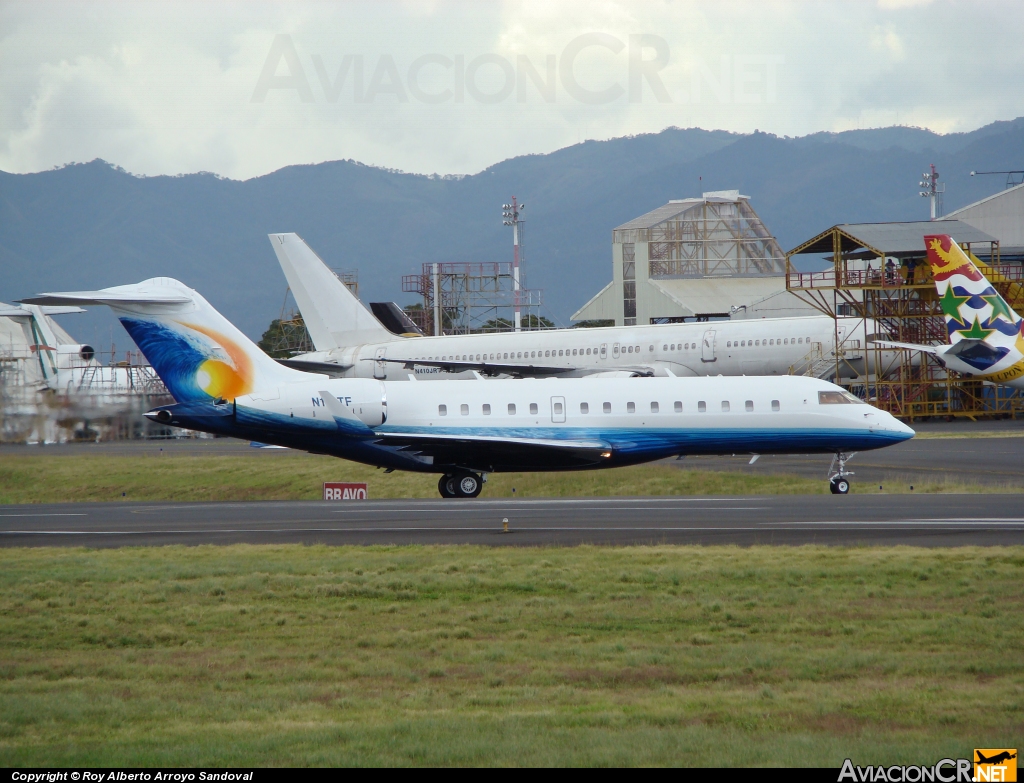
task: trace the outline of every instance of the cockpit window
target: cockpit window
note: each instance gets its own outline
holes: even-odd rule
[[[862,400],[849,392],[848,391],[819,391],[818,396],[819,404],[865,404]]]

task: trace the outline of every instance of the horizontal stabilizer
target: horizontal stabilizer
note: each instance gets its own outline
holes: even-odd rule
[[[41,313],[46,316],[70,314],[86,312],[83,308],[75,306],[46,306],[40,308]],[[33,317],[33,313],[25,307],[2,306],[0,309],[0,317],[17,318],[25,319]]]
[[[875,340],[871,344],[887,348],[892,348],[912,350],[938,355],[947,346],[931,346],[891,341],[887,341]]]
[[[96,291],[56,292],[44,293],[20,300],[22,304],[59,306],[76,305],[107,305],[113,307],[139,305],[179,305],[192,303],[194,299],[183,291],[184,286],[179,282],[166,278],[154,278],[138,284],[113,287]]]

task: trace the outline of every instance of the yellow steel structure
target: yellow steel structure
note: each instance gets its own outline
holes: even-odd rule
[[[787,252],[787,290],[836,321],[836,378],[840,377],[839,369],[854,346],[857,354],[872,352],[873,366],[885,370],[875,376],[844,383],[878,407],[902,418],[944,417],[1015,416],[1024,412],[1024,400],[1016,390],[986,383],[946,370],[932,354],[907,350],[899,351],[897,360],[886,365],[884,356],[893,354],[872,341],[876,339],[935,346],[947,342],[948,335],[922,238],[918,255],[903,250],[898,258],[856,236],[851,227],[835,226]],[[1019,265],[1000,265],[998,242],[990,242],[990,265],[978,260],[967,242],[961,245],[1012,307],[1019,312],[1024,304],[1024,275]],[[792,263],[792,257],[810,253],[827,253],[831,251],[832,268],[821,272],[797,272]],[[855,316],[855,328],[840,328],[839,316]],[[930,225],[931,233],[954,233],[939,222]]]

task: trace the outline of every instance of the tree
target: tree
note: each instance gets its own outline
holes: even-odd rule
[[[291,319],[274,319],[262,336],[257,345],[271,357],[277,359],[289,358],[296,354],[309,352],[314,350],[312,341],[305,327],[301,315],[296,314]]]

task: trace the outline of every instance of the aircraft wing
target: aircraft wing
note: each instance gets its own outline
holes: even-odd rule
[[[323,362],[310,361],[295,359],[277,359],[276,361],[283,366],[293,369],[305,372],[333,377],[344,377],[344,372],[352,368],[355,365],[347,364],[338,364]]]
[[[599,464],[612,456],[612,447],[607,443],[595,440],[568,440],[479,435],[452,435],[429,433],[385,431],[377,433],[376,443],[432,457],[434,465],[450,465],[488,472],[499,466],[505,470],[519,468],[536,470],[538,466],[572,468],[580,468]]]
[[[431,360],[388,358],[364,358],[363,361],[382,361],[405,365],[408,370],[416,366],[437,367],[450,372],[458,372],[475,370],[484,375],[494,376],[504,374],[516,376],[528,376],[535,377],[540,376],[555,375],[571,372],[579,368],[573,367],[518,364],[505,362],[499,362],[460,360]]]
[[[398,364],[404,364],[408,370],[418,365],[422,367],[439,367],[450,373],[464,373],[473,369],[482,376],[514,376],[520,378],[541,378],[579,372],[595,374],[615,371],[634,374],[640,376],[654,376],[653,367],[641,366],[625,366],[617,365],[609,367],[579,366],[553,366],[549,364],[519,364],[508,361],[464,361],[460,359],[406,359],[386,358],[380,359],[367,357],[363,361],[388,361]]]
[[[892,341],[874,340],[871,344],[883,347],[913,350],[934,354],[939,354],[943,349],[949,347],[944,345],[934,346],[930,346]]]

